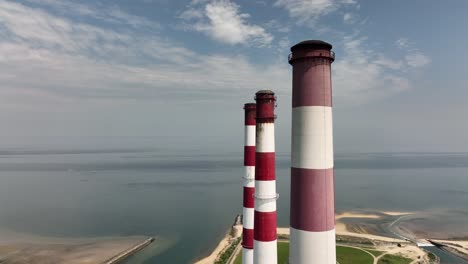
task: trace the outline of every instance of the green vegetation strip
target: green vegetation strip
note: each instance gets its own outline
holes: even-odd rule
[[[341,246],[337,246],[337,261],[341,264],[353,264],[357,263],[364,264],[371,264],[373,263],[373,259],[371,255],[359,249]]]
[[[385,252],[364,248],[363,249],[369,252],[368,253],[360,249],[343,246],[337,246],[337,261],[341,264],[373,264],[373,259],[370,253],[376,257],[380,255],[385,253]],[[396,255],[387,255],[382,256],[379,260],[378,264],[408,264],[412,262],[411,259]],[[288,264],[289,252],[289,242],[278,242],[278,264]],[[236,257],[234,264],[242,264],[242,251]]]
[[[435,255],[431,252],[429,252],[428,255],[429,259],[431,263],[436,262],[437,259]]]
[[[412,262],[412,260],[411,259],[396,255],[384,255],[383,257],[379,259],[378,264],[408,264]]]
[[[242,249],[237,256],[234,262],[234,264],[242,264]]]
[[[279,242],[278,245],[278,264],[288,264],[289,262],[289,243],[287,242]]]
[[[355,263],[364,264],[372,264],[373,260],[372,256],[365,252],[359,249],[352,248],[341,246],[337,246],[337,259],[340,264],[357,264]],[[278,242],[278,264],[287,264],[289,256],[289,243],[285,242]],[[236,257],[235,264],[242,264],[242,252]],[[373,252],[378,252],[377,250]]]
[[[226,264],[230,257],[234,252],[241,239],[242,238],[237,238],[221,255],[217,261],[216,260],[215,264]]]

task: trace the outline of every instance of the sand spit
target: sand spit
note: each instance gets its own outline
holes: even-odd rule
[[[412,213],[406,212],[377,212],[373,213],[351,212],[344,212],[336,215],[336,225],[335,227],[337,235],[341,235],[350,236],[374,240],[389,242],[394,242],[401,243],[406,242],[405,240],[372,234],[368,233],[366,230],[362,229],[358,232],[357,231],[348,229],[347,225],[341,221],[345,218],[362,219],[382,219],[387,216],[401,216],[406,215]]]
[[[409,212],[393,211],[382,211],[383,214],[393,216],[399,216],[412,214],[415,212]]]
[[[337,213],[334,219],[339,220],[343,218],[350,218],[369,219],[379,219],[383,218],[387,216],[401,216],[413,214],[416,212],[412,212],[392,211],[377,211],[372,213],[364,212],[342,212],[338,214]]]
[[[17,264],[27,264],[31,263],[40,264],[53,263],[62,264],[96,264],[105,262],[145,241],[149,237],[114,237],[92,238],[75,238],[71,239],[65,238],[30,236],[23,234],[18,234],[15,236],[11,233],[0,233],[0,262],[6,264],[12,263]]]
[[[374,219],[378,219],[382,217],[376,214],[359,213],[347,212],[342,212],[344,213],[337,214],[335,217],[336,221],[337,220],[344,218],[361,218]]]

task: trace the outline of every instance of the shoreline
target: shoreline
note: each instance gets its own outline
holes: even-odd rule
[[[428,259],[428,252],[419,246],[418,240],[410,240],[392,237],[383,234],[364,227],[356,230],[356,228],[350,229],[347,227],[351,224],[346,222],[344,219],[363,220],[363,224],[367,220],[375,221],[376,220],[384,220],[397,218],[398,219],[417,213],[418,212],[390,211],[372,211],[368,212],[362,211],[345,211],[335,215],[336,223],[335,227],[337,239],[344,239],[346,240],[350,239],[351,243],[354,241],[359,241],[363,239],[372,243],[375,248],[391,254],[400,254],[409,258],[416,259]],[[233,239],[229,231],[218,244],[210,255],[195,262],[195,264],[213,264],[217,259],[230,244]],[[445,243],[454,250],[458,250],[464,253],[468,251],[468,241],[459,241],[447,239],[448,240],[437,240]],[[289,236],[289,227],[277,227],[277,234],[283,236]],[[423,238],[420,241],[425,241]],[[235,257],[230,258],[235,260]],[[374,223],[371,225],[377,225]]]
[[[378,240],[387,242],[406,243],[407,241],[399,239],[376,235],[368,234],[362,234],[348,231],[344,223],[339,222],[340,219],[347,218],[377,219],[383,217],[375,213],[362,213],[348,212],[344,212],[336,215],[337,224],[336,225],[336,234],[338,235],[349,236],[368,239],[373,240]],[[231,241],[240,236],[239,233],[238,236],[232,236],[229,230],[217,245],[209,256],[204,257],[194,262],[194,264],[213,264],[223,251],[229,247]],[[277,235],[289,235],[289,227],[277,227]],[[389,215],[400,215],[409,214],[409,212],[389,212],[388,216]],[[237,227],[234,225],[230,230]],[[242,230],[242,226],[240,224],[240,230]],[[377,212],[380,213],[385,213],[383,212]]]
[[[228,247],[230,243],[229,244],[230,237],[229,232],[228,232],[217,245],[210,255],[199,260],[194,262],[194,264],[210,264],[214,263],[216,259],[221,252]]]
[[[222,239],[217,245],[210,255],[206,257],[204,257],[194,262],[194,264],[213,264],[221,253],[230,246],[233,241],[241,236],[242,232],[242,225],[233,225],[226,233]]]
[[[95,263],[116,264],[140,251],[155,241],[153,237],[134,236],[124,237],[76,237],[72,238],[39,236],[39,235],[12,232],[7,230],[1,230],[0,235],[0,262],[6,264],[10,263],[21,264],[34,263],[38,264],[53,263],[81,264],[86,263]]]
[[[432,241],[440,245],[446,250],[450,251],[451,253],[460,257],[468,261],[468,240],[442,240],[434,239],[430,241]]]

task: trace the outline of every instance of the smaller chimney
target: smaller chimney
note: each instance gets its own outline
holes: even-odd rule
[[[254,226],[254,264],[277,264],[277,226],[276,203],[277,196],[276,189],[275,162],[275,145],[274,124],[275,118],[274,111],[276,98],[273,92],[268,90],[263,90],[256,93],[256,101],[257,105],[256,114],[256,156],[255,179],[255,203]]]
[[[242,260],[243,264],[253,264],[254,246],[253,236],[254,234],[254,211],[255,169],[255,151],[256,109],[256,103],[248,103],[244,105],[245,119],[245,129],[244,136],[245,140],[244,145],[244,160],[245,174],[243,178],[243,216],[242,255]]]

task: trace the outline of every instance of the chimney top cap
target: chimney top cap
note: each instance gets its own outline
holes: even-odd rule
[[[259,90],[259,91],[255,93],[257,94],[274,94],[274,92],[270,90]]]
[[[254,110],[252,109],[256,109],[256,103],[247,103],[245,104],[244,105],[244,109],[248,110],[250,109]]]
[[[314,49],[315,48],[324,48],[330,50],[332,49],[332,45],[326,42],[319,40],[306,40],[301,42],[300,42],[295,45],[291,47],[291,52],[299,48],[305,47]]]

